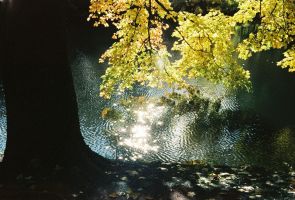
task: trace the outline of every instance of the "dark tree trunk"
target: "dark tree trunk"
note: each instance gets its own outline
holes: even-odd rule
[[[4,165],[10,172],[17,173],[24,171],[37,171],[41,169],[49,170],[58,165],[68,168],[74,166],[79,168],[96,169],[98,165],[103,159],[93,153],[84,142],[80,132],[76,100],[71,72],[67,57],[65,31],[65,24],[66,0],[10,0],[6,9],[4,43],[2,47],[4,54],[4,60],[2,63],[3,80],[7,111],[7,128],[8,136],[4,159]]]

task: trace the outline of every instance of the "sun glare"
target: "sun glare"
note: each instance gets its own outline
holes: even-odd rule
[[[156,144],[157,140],[152,140],[151,129],[154,124],[162,126],[163,122],[158,120],[162,115],[165,109],[165,106],[158,106],[152,103],[147,104],[133,110],[135,118],[135,122],[128,128],[120,128],[120,132],[126,134],[119,140],[119,145],[130,147],[144,154],[150,152],[157,152],[159,148]],[[139,154],[130,158],[132,160],[137,160],[143,156]]]

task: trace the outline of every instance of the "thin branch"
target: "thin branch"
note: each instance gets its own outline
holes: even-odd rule
[[[277,6],[277,3],[275,3],[275,5],[271,12],[270,11],[270,15],[273,15],[273,13],[275,10]]]
[[[210,53],[202,50],[198,50],[193,47],[186,39],[180,30],[177,27],[175,28],[177,32],[178,32],[182,39],[192,50],[196,52],[208,53]],[[169,14],[171,14],[171,12],[172,10],[167,9],[159,0],[155,0],[158,5],[165,11]],[[172,19],[176,21],[178,20],[174,19],[176,18],[172,16]]]
[[[174,11],[172,10],[170,10],[165,7],[159,0],[155,0],[156,3],[165,11],[169,14],[172,14],[170,12]]]
[[[130,42],[128,43],[131,43],[133,38],[135,34],[137,29],[137,24],[136,26],[137,22],[137,19],[139,15],[139,13],[141,9],[142,8],[138,8],[137,11],[136,16],[134,22],[135,26],[134,24],[134,30],[130,39]]]
[[[151,0],[149,0],[149,4],[147,8],[149,16],[148,17],[148,25],[147,29],[148,33],[148,41],[150,49],[149,54],[150,52],[150,57],[151,55],[152,48],[151,39],[151,35],[150,31],[151,25],[151,19],[152,13],[151,8],[152,4],[151,6]]]
[[[288,25],[285,18],[285,0],[283,0],[283,19],[285,26],[285,27],[288,31]]]
[[[260,0],[260,6],[259,4],[260,10],[260,18],[262,15],[262,0]]]

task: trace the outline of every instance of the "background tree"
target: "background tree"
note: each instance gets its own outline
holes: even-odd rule
[[[294,61],[295,0],[253,0],[225,1],[232,9],[224,9],[222,1],[189,1],[195,6],[191,13],[180,9],[173,9],[172,3],[168,0],[121,0],[117,1],[109,0],[91,0],[89,20],[94,19],[94,25],[115,26],[117,30],[113,36],[115,42],[101,57],[100,62],[107,61],[110,66],[103,77],[103,82],[101,86],[101,96],[109,98],[116,89],[120,91],[130,88],[137,83],[154,87],[162,87],[166,85],[175,88],[180,88],[189,90],[190,86],[187,82],[187,78],[193,79],[203,77],[215,83],[221,83],[231,88],[244,87],[249,87],[249,72],[242,66],[237,58],[248,59],[253,53],[274,48],[287,49],[284,54],[285,58],[277,64],[294,72],[295,68]],[[242,27],[248,30],[245,38],[241,39],[239,34]],[[173,45],[169,45],[169,40],[165,31],[173,36]]]

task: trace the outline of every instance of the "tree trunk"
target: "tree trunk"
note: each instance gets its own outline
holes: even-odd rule
[[[70,67],[68,63],[67,56],[65,32],[65,24],[66,0],[10,0],[6,9],[4,43],[3,81],[5,94],[7,113],[7,145],[4,156],[4,164],[10,172],[17,173],[24,171],[28,171],[35,172],[43,168],[46,171],[51,169],[57,165],[68,167],[75,166],[96,169],[98,165],[95,161],[104,162],[104,160],[92,152],[84,142],[80,131],[76,100]]]

